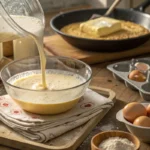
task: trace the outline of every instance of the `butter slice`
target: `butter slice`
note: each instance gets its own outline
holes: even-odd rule
[[[106,17],[102,17],[92,20],[90,20],[80,24],[80,30],[90,35],[97,37],[105,36],[118,31],[121,30],[121,22],[118,20]]]

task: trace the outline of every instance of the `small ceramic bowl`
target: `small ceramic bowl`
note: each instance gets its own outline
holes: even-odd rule
[[[150,143],[150,127],[146,127],[136,126],[126,120],[123,115],[123,109],[121,109],[116,115],[116,119],[119,121],[124,123],[129,131],[139,138],[141,141],[145,142]],[[149,103],[140,103],[146,107],[147,106],[148,106]]]
[[[137,137],[127,132],[119,131],[105,131],[107,132],[102,132],[94,136],[91,141],[91,150],[102,150],[97,146],[99,146],[101,142],[111,137],[116,137],[125,138],[132,142],[136,147],[136,150],[138,150],[140,146],[140,142]]]

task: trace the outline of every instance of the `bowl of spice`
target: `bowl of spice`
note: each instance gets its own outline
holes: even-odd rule
[[[140,146],[140,142],[138,138],[135,136],[127,132],[119,131],[105,131],[107,132],[102,132],[94,136],[91,141],[91,150],[138,150]]]

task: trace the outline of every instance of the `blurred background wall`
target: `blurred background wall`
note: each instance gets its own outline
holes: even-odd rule
[[[84,5],[89,5],[93,7],[99,8],[100,7],[109,7],[112,3],[115,0],[38,0],[40,1],[45,12],[51,12],[56,10],[57,12],[59,9],[63,9],[77,6]],[[141,3],[145,1],[143,0],[122,0],[122,1],[118,7],[124,8],[128,8],[135,7]],[[148,13],[150,13],[150,8],[149,8],[145,11]]]

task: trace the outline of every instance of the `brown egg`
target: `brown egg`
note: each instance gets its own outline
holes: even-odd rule
[[[147,113],[150,118],[150,103],[147,107]]]
[[[150,66],[148,64],[141,62],[139,62],[135,64],[135,67],[138,69],[136,70],[145,71],[149,70]]]
[[[146,76],[138,70],[135,70],[131,71],[129,75],[129,79],[132,80],[139,82],[143,82],[146,81]]]
[[[146,116],[147,114],[146,108],[141,104],[136,102],[134,102],[127,104],[123,109],[123,114],[124,118],[130,122],[132,122],[133,124],[133,122],[137,117],[142,116]]]
[[[150,127],[150,118],[146,116],[139,116],[141,117],[136,118],[134,122],[132,123],[135,125],[145,127]]]

